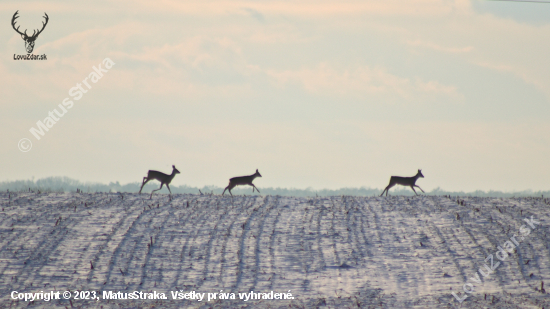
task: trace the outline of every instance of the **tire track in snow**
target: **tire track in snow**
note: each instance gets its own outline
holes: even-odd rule
[[[172,218],[171,211],[172,209],[170,200],[160,208],[160,203],[164,203],[161,196],[158,200],[145,200],[139,195],[126,196],[129,206],[127,210],[123,202],[121,206],[126,210],[124,218],[120,223],[117,229],[113,231],[112,236],[106,246],[110,247],[108,251],[110,254],[106,255],[105,260],[109,259],[108,265],[108,269],[104,274],[104,279],[106,283],[104,288],[111,289],[126,289],[130,283],[125,280],[130,271],[136,271],[135,267],[131,270],[130,265],[133,261],[133,257],[136,256],[136,249],[138,245],[144,242],[150,244],[150,239],[151,233],[142,232],[139,227],[147,218],[152,214],[163,217],[166,220]],[[161,232],[160,230],[152,236],[155,243],[157,245],[156,236]],[[149,264],[146,256],[143,264],[147,266]],[[166,216],[162,215],[163,211],[171,214]],[[133,249],[128,253],[127,249],[129,247]],[[144,283],[142,276],[139,282]],[[154,248],[148,248],[150,253]],[[145,270],[142,266],[142,275]],[[154,207],[156,202],[158,208]],[[155,226],[152,231],[156,231]],[[145,288],[142,283],[141,288]],[[131,212],[132,206],[134,210]],[[131,245],[133,239],[133,247]]]
[[[234,226],[237,221],[235,216],[241,213],[237,211],[237,206],[233,203],[231,203],[231,208],[225,210],[224,214],[224,218],[230,222],[225,234],[223,236],[222,243],[221,241],[220,259],[219,282],[219,286],[224,289],[233,285],[233,283],[224,283],[224,278],[226,277],[225,273],[226,273],[225,269],[229,267],[226,255],[228,244],[231,240],[232,231]],[[223,204],[225,206],[227,205]]]
[[[220,286],[220,290],[224,290],[225,293],[235,289],[235,286],[238,279],[238,269],[240,262],[239,252],[241,240],[245,232],[244,223],[248,218],[248,213],[250,208],[253,207],[256,200],[256,196],[237,196],[230,198],[222,197],[223,201],[231,202],[232,208],[226,212],[225,219],[231,221],[225,234],[226,240],[221,246],[220,253],[220,258],[219,273],[222,274],[219,280],[213,280],[212,284],[217,281],[221,281],[224,283]],[[238,236],[239,232],[242,233],[240,237]]]
[[[24,233],[25,238],[17,240],[19,248],[17,253],[22,253],[24,257],[18,256],[15,265],[9,266],[17,269],[14,275],[15,280],[11,284],[14,290],[23,291],[33,290],[32,283],[36,285],[36,281],[45,275],[53,275],[50,273],[42,274],[42,270],[50,266],[49,262],[52,258],[50,257],[59,247],[64,245],[63,241],[69,232],[68,228],[72,228],[78,223],[71,219],[70,216],[64,213],[59,216],[61,217],[65,216],[49,229],[42,229],[38,232]],[[67,283],[67,275],[60,276],[58,270],[57,276],[62,282]],[[59,209],[63,205],[56,205]],[[56,212],[55,217],[60,213]],[[21,228],[27,228],[22,226]]]
[[[187,237],[185,231],[193,227],[188,227],[189,219],[193,214],[192,207],[195,196],[190,194],[177,194],[172,196],[172,200],[167,207],[170,207],[168,219],[165,223],[157,236],[156,246],[155,250],[160,253],[154,257],[154,261],[149,263],[157,266],[153,270],[156,274],[153,279],[155,283],[152,288],[161,289],[163,288],[169,290],[178,289],[176,283],[181,273],[181,260],[180,249],[184,244]],[[159,262],[163,267],[158,267]]]
[[[373,245],[369,240],[367,236],[367,229],[370,230],[369,222],[368,218],[362,210],[366,204],[367,197],[354,197],[353,200],[354,204],[351,205],[355,206],[354,208],[354,219],[359,221],[359,225],[356,226],[355,239],[356,247],[361,253],[362,258],[368,263],[373,256],[373,254],[369,247],[372,247]],[[359,219],[356,218],[359,216]]]
[[[14,276],[15,280],[19,285],[19,289],[27,285],[32,285],[36,279],[42,277],[42,270],[49,268],[48,263],[52,258],[48,257],[59,248],[58,247],[69,231],[68,228],[72,227],[76,224],[73,217],[78,217],[72,210],[67,215],[67,210],[63,210],[70,202],[70,209],[75,204],[70,195],[63,195],[58,202],[51,204],[51,207],[45,207],[54,213],[50,220],[52,225],[45,229],[31,230],[33,226],[28,223],[37,222],[41,217],[36,216],[34,212],[30,211],[26,211],[18,214],[17,222],[21,222],[23,218],[28,218],[28,222],[23,226],[19,227],[28,229],[28,233],[24,233],[24,238],[17,239],[16,245],[20,248],[15,250],[16,255],[21,252],[28,253],[22,265],[20,264],[21,256],[17,257],[16,263],[19,267],[11,266],[11,271],[16,272]],[[58,195],[50,194],[38,194],[39,197],[44,198]],[[28,205],[19,205],[19,212],[24,209],[28,210]],[[67,274],[58,276],[60,278],[67,278]],[[53,235],[52,242],[47,239]],[[67,200],[62,198],[67,196]],[[64,280],[66,284],[68,280]]]
[[[126,289],[127,285],[126,281],[117,275],[121,272],[128,274],[130,261],[135,252],[135,243],[130,252],[128,254],[129,243],[134,236],[136,225],[140,223],[146,212],[146,210],[140,208],[143,207],[147,207],[144,199],[132,199],[132,205],[135,209],[130,213],[126,213],[118,229],[113,233],[116,246],[109,257],[105,257],[110,259],[108,265],[109,267],[105,275],[105,282],[107,282],[109,289]],[[123,258],[126,253],[127,259]],[[115,282],[111,283],[114,277]],[[125,275],[120,274],[122,277],[125,277]],[[116,284],[117,282],[121,282],[121,284]]]
[[[384,243],[383,236],[385,232],[384,228],[382,226],[380,218],[377,211],[375,211],[374,201],[380,202],[379,207],[381,216],[384,212],[383,207],[384,198],[374,198],[370,199],[365,199],[366,205],[362,211],[369,211],[365,215],[373,218],[373,225],[371,229],[374,230],[372,243],[377,250],[372,251],[373,255],[371,260],[377,267],[373,270],[376,274],[376,279],[374,279],[374,284],[383,288],[394,292],[401,291],[402,287],[400,282],[394,275],[389,264],[383,261],[388,254],[383,247]],[[389,277],[388,280],[381,281],[377,278],[383,278],[382,275]],[[394,286],[389,286],[388,281],[394,283]]]
[[[192,196],[183,196],[186,198],[182,201],[182,205],[186,205],[179,210],[185,213],[181,215],[177,219],[178,225],[178,230],[175,234],[175,243],[179,243],[183,242],[179,256],[179,262],[173,262],[177,264],[174,270],[175,274],[173,281],[167,285],[173,287],[180,290],[182,286],[178,284],[182,273],[182,267],[184,259],[184,252],[189,241],[189,234],[188,230],[192,230],[196,227],[190,221],[196,213],[193,204],[198,207],[198,201],[196,196],[190,195]]]
[[[347,262],[348,264],[350,263],[356,266],[362,264],[365,257],[365,253],[361,245],[362,242],[359,238],[361,234],[360,231],[360,218],[357,207],[357,203],[354,197],[349,196],[343,200],[346,217],[345,221],[346,221],[347,236],[347,241],[351,249],[350,257]],[[364,238],[363,241],[364,244]]]
[[[539,228],[535,228],[525,240],[518,237],[519,246],[516,246],[515,252],[508,256],[512,259],[507,259],[500,264],[506,267],[499,266],[498,270],[490,276],[496,275],[499,280],[499,286],[502,292],[525,292],[525,286],[531,291],[536,291],[540,286],[541,278],[540,274],[550,271],[549,266],[545,263],[539,263],[539,258],[529,259],[529,267],[537,270],[536,272],[526,271],[523,256],[526,254],[530,256],[543,256],[542,260],[550,260],[550,257],[547,250],[533,249],[534,246],[541,247],[547,245],[548,241],[546,237],[546,233],[541,233]],[[513,216],[519,212],[514,210],[518,205],[513,202],[521,203],[522,199],[513,200],[491,201],[491,217],[493,221],[500,229],[500,233],[493,233],[499,237],[486,235],[493,238],[493,255],[497,250],[497,246],[502,246],[505,241],[509,241],[513,235],[519,236],[518,230],[520,225],[527,223],[523,220],[525,217],[530,218],[531,214],[529,211],[525,212],[520,212],[520,216]],[[533,273],[539,273],[533,277],[527,274],[528,272]],[[536,219],[542,215],[534,215]]]
[[[181,260],[181,264],[174,286],[181,287],[192,287],[196,290],[199,279],[195,275],[199,273],[198,270],[194,270],[193,266],[197,261],[193,259],[197,244],[197,240],[199,237],[200,233],[205,233],[203,229],[206,224],[207,228],[209,223],[209,215],[211,211],[209,207],[205,207],[202,203],[201,198],[204,200],[201,196],[197,196],[194,201],[195,205],[190,204],[190,206],[194,206],[189,211],[193,212],[188,221],[190,226],[184,230],[190,230],[191,232],[186,231],[185,235],[187,236],[183,247],[182,248],[180,256]],[[183,280],[188,284],[180,284],[178,280]],[[184,276],[180,276],[182,272]],[[206,234],[209,234],[207,229]]]
[[[387,211],[381,213],[379,221],[384,227],[385,231],[383,235],[388,239],[386,242],[390,247],[382,250],[386,256],[391,256],[392,263],[387,263],[392,274],[399,284],[399,288],[398,293],[409,299],[417,297],[423,292],[420,287],[427,286],[426,282],[425,271],[417,271],[424,268],[420,259],[426,259],[426,251],[428,251],[429,241],[422,226],[423,221],[421,220],[419,215],[412,211],[414,209],[411,204],[411,200],[415,201],[417,197],[410,198],[399,196],[391,196],[393,197],[380,205],[388,204]],[[411,260],[407,259],[414,253],[417,259]],[[403,217],[406,213],[407,218]],[[406,223],[410,220],[410,224]]]
[[[410,198],[406,197],[398,197],[399,210],[396,205],[393,210],[389,212],[387,218],[391,233],[395,240],[392,242],[394,246],[394,258],[402,267],[398,268],[399,276],[407,287],[408,298],[419,297],[427,292],[431,286],[428,282],[432,279],[433,273],[429,273],[425,267],[425,260],[430,258],[430,251],[431,241],[426,232],[424,216],[412,211],[416,207],[413,207],[411,202],[417,201],[417,197]],[[409,252],[416,252],[417,259],[409,260],[410,255]],[[427,200],[420,196],[421,203],[427,206]]]
[[[322,247],[321,226],[322,218],[327,208],[322,204],[323,198],[315,198],[314,209],[315,214],[311,216],[313,217],[311,222],[315,222],[315,226],[310,229],[313,231],[315,238],[310,249],[315,251],[315,254],[312,253],[314,260],[313,268],[312,266],[314,272],[318,272],[324,270],[326,266],[326,261],[323,252]]]
[[[272,231],[269,240],[269,250],[268,254],[269,254],[266,258],[269,262],[269,274],[270,276],[268,280],[269,284],[269,290],[273,290],[273,287],[277,279],[277,273],[278,265],[276,264],[275,253],[275,243],[278,234],[277,229],[277,225],[281,216],[280,197],[276,195],[274,203],[274,207],[277,211],[277,215],[273,221]]]
[[[281,286],[284,286],[285,291],[290,290],[296,291],[302,284],[297,282],[303,280],[296,280],[297,276],[302,279],[299,275],[303,267],[300,257],[300,236],[298,236],[296,230],[298,226],[297,222],[301,222],[302,214],[299,198],[295,198],[281,197],[277,208],[280,213],[278,222],[275,228],[275,239],[272,245],[274,269],[278,272],[273,276],[272,280],[276,280]]]
[[[249,197],[254,200],[251,208],[244,211],[248,212],[250,210],[250,213],[242,226],[243,227],[243,231],[239,239],[238,264],[236,279],[234,289],[241,291],[250,291],[254,285],[254,283],[257,279],[258,267],[255,262],[256,260],[256,243],[255,238],[247,236],[251,234],[256,237],[260,237],[253,234],[253,229],[257,230],[259,225],[253,226],[254,221],[259,217],[257,213],[261,213],[267,204],[267,196],[260,199],[255,197]],[[246,274],[251,274],[252,278],[243,275],[246,271]],[[259,201],[260,205],[256,206]]]
[[[141,281],[141,289],[152,290],[157,289],[158,283],[166,287],[163,281],[162,273],[165,260],[169,257],[163,254],[163,248],[165,252],[169,250],[164,247],[166,236],[164,235],[168,234],[167,222],[176,218],[174,214],[176,210],[173,206],[176,201],[173,199],[168,199],[152,220],[158,219],[144,234],[144,236],[149,236],[149,242],[148,251],[142,268]]]
[[[271,278],[271,274],[266,271],[271,268],[273,261],[270,261],[269,254],[270,248],[266,246],[272,240],[275,226],[273,222],[277,219],[270,214],[277,208],[278,197],[266,196],[264,200],[264,205],[258,209],[255,215],[262,219],[257,230],[257,235],[255,235],[255,268],[256,270],[252,286],[252,290],[265,290],[266,283],[268,283]],[[263,283],[258,287],[259,281]],[[265,247],[261,246],[266,243]]]
[[[213,254],[212,255],[213,245],[217,239],[219,232],[218,226],[223,224],[223,215],[218,211],[220,206],[218,197],[215,197],[215,200],[211,200],[208,206],[213,209],[216,208],[216,212],[212,212],[213,214],[208,218],[210,227],[207,233],[208,237],[202,237],[203,240],[198,242],[200,243],[198,254],[200,263],[197,264],[196,269],[202,268],[202,274],[201,276],[202,280],[197,284],[197,288],[204,290],[212,291],[218,281],[216,279],[214,275],[216,272],[216,268],[221,266],[219,264],[211,261]],[[202,266],[199,264],[205,264]],[[217,253],[216,248],[215,251]]]
[[[228,224],[231,227],[230,221],[232,221],[228,215],[228,212],[230,212],[229,205],[225,204],[225,198],[221,197],[215,197],[215,202],[216,212],[215,216],[217,216],[215,225],[209,235],[208,241],[206,245],[206,259],[203,270],[202,276],[208,280],[203,281],[200,286],[202,290],[206,290],[216,292],[223,288],[221,277],[223,276],[223,269],[222,264],[224,252],[223,251],[230,232],[227,228]],[[209,219],[214,221],[214,217]]]
[[[467,241],[462,244],[470,257],[471,265],[469,273],[471,273],[470,279],[477,271],[480,278],[485,281],[489,279],[492,281],[496,278],[501,291],[505,291],[505,280],[512,274],[502,274],[502,272],[494,272],[483,268],[486,258],[492,255],[494,263],[498,261],[494,254],[501,241],[499,238],[492,235],[500,235],[497,233],[490,233],[476,227],[468,222],[463,221],[468,220],[469,216],[463,214],[460,220],[455,220],[457,225],[470,239],[474,246],[468,246]],[[500,220],[493,220],[500,228],[504,232],[503,224],[500,222],[505,222],[505,218],[501,218]],[[491,276],[486,279],[479,271],[480,269]],[[488,243],[489,246],[487,248],[481,245],[481,243]],[[491,267],[491,262],[489,261],[488,266]],[[473,252],[479,251],[477,255]],[[487,241],[483,242],[484,237]],[[506,234],[502,234],[504,237]]]
[[[109,207],[105,206],[95,209],[95,214],[90,217],[94,220],[87,224],[87,228],[94,231],[89,241],[92,245],[91,249],[95,249],[93,255],[89,257],[91,264],[87,267],[91,268],[87,276],[87,284],[94,289],[101,289],[105,287],[107,283],[107,279],[112,271],[112,267],[111,263],[117,247],[124,239],[121,235],[124,235],[124,230],[119,237],[122,239],[115,239],[112,246],[110,245],[114,235],[117,235],[120,228],[126,221],[132,227],[135,222],[139,222],[143,217],[143,212],[135,219],[130,222],[130,218],[126,212],[121,211],[121,205],[124,202],[118,197],[113,206],[112,200],[114,196],[105,196],[109,198]],[[89,262],[84,259],[82,262],[83,266]]]

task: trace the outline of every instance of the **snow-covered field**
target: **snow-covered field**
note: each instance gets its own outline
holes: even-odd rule
[[[98,193],[29,193],[0,193],[0,307],[75,308],[223,308],[338,308],[467,308],[550,308],[550,254],[548,229],[550,198],[464,198],[433,196],[350,197],[344,196],[308,198],[261,196],[174,195],[171,201],[166,195],[130,194]],[[103,291],[122,292],[164,293],[168,300],[81,300],[77,299],[27,302],[12,299],[13,291],[22,293],[91,291],[103,299]],[[288,293],[289,289],[294,300],[239,300],[239,292]],[[508,257],[496,254],[514,234],[519,245]],[[172,292],[206,293],[203,300],[172,299]],[[220,297],[220,289],[226,296],[235,295],[236,300],[206,300],[208,293]],[[461,305],[451,293],[464,298],[464,283],[470,293]],[[535,218],[534,229],[523,219]],[[487,276],[477,273],[480,280],[476,281],[475,273],[481,268]],[[493,259],[493,274],[484,265],[491,267],[490,255]],[[497,256],[506,257],[497,267]]]

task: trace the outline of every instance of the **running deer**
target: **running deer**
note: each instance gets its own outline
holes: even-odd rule
[[[163,185],[166,185],[171,195],[171,191],[169,185],[172,180],[175,176],[175,175],[181,173],[175,167],[175,165],[172,165],[173,169],[172,174],[168,175],[158,171],[153,170],[149,170],[148,173],[147,177],[143,177],[143,181],[139,192],[140,194],[145,184],[151,180],[157,180],[161,182],[161,184],[160,188],[151,192],[150,199],[151,199],[154,192],[162,189]]]
[[[388,195],[389,189],[396,185],[397,184],[405,186],[409,186],[414,191],[416,195],[418,195],[415,190],[414,187],[418,187],[424,194],[424,192],[419,186],[415,184],[418,178],[424,178],[424,177],[420,169],[419,169],[417,174],[415,176],[411,177],[409,177],[391,176],[389,185],[387,186],[380,196],[382,196],[386,191],[386,196]]]
[[[231,178],[229,181],[229,185],[225,188],[222,194],[223,195],[227,189],[232,196],[231,190],[236,186],[241,185],[249,185],[253,187],[253,193],[255,188],[260,194],[260,192],[255,186],[252,182],[256,177],[262,177],[260,173],[259,174],[258,169],[257,169],[255,174],[248,176],[243,176]]]

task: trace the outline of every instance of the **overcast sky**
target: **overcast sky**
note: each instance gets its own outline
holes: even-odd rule
[[[391,175],[412,176],[421,168],[425,177],[417,182],[425,191],[439,187],[446,190],[550,190],[550,4],[468,0],[352,1],[165,1],[3,1],[0,10],[2,18],[0,70],[1,88],[0,181],[65,176],[88,182],[140,182],[150,168],[170,174],[173,163],[181,172],[171,184],[197,186],[210,185],[225,186],[229,177],[252,174],[258,168],[263,177],[254,181],[258,187],[314,188],[385,187]],[[41,28],[45,11],[50,19],[37,39],[33,55],[48,55],[45,61],[14,60],[14,55],[26,55],[25,43],[9,24],[18,9],[20,30]],[[38,140],[29,130],[45,119],[61,105],[67,110]],[[17,146],[22,137],[32,141],[32,148],[23,154]],[[91,73],[100,66],[103,70],[100,80]],[[115,64],[107,70],[103,59],[108,58]],[[74,90],[79,84],[87,93]]]

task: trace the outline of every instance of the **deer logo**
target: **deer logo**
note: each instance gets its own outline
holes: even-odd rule
[[[42,32],[47,24],[49,19],[48,14],[44,13],[45,22],[43,22],[43,26],[41,30],[33,30],[33,34],[31,36],[27,35],[27,31],[26,29],[23,33],[19,31],[19,25],[16,29],[15,20],[20,17],[18,15],[17,17],[18,11],[16,11],[12,19],[12,26],[15,31],[20,34],[22,38],[25,42],[25,47],[27,51],[27,53],[31,54],[34,48],[35,42],[35,41],[40,33]]]

